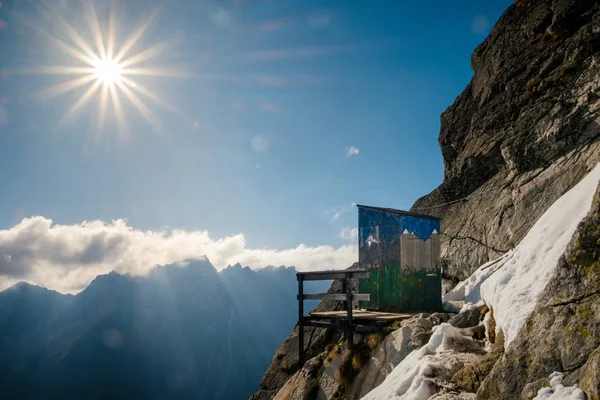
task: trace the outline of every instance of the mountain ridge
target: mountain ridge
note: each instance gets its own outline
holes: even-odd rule
[[[143,277],[135,277],[115,272],[99,275],[82,291],[76,295],[64,294],[27,283],[19,283],[0,293],[0,326],[6,327],[0,333],[0,381],[8,397],[28,399],[46,397],[103,399],[108,398],[186,398],[191,396],[208,399],[233,398],[246,398],[253,392],[276,347],[295,322],[297,303],[295,296],[295,268],[266,269],[260,272],[246,268],[233,268],[218,272],[208,260],[204,259],[183,264],[159,266]]]

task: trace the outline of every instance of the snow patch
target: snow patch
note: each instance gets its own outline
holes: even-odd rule
[[[435,327],[429,342],[421,348],[410,353],[400,364],[396,366],[381,384],[366,395],[362,400],[424,400],[435,394],[437,391],[430,378],[438,375],[439,371],[449,370],[455,366],[455,354],[453,345],[464,339],[459,330],[446,323]]]
[[[571,387],[566,387],[562,385],[563,378],[563,374],[559,372],[554,372],[549,376],[551,388],[543,388],[538,391],[537,396],[532,400],[585,400],[585,393],[575,385]]]
[[[477,303],[482,300],[493,309],[496,323],[496,330],[504,333],[506,349],[516,337],[541,296],[548,282],[555,272],[559,260],[571,239],[579,223],[588,214],[600,177],[600,164],[598,164],[586,177],[554,203],[533,226],[517,247],[496,260],[484,264],[466,280],[444,296],[444,303],[463,300],[467,303]]]

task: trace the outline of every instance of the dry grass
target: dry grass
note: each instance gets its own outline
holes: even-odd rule
[[[367,347],[371,350],[373,350],[381,344],[385,338],[385,334],[382,332],[377,332],[379,333],[370,334],[366,339],[366,343]]]

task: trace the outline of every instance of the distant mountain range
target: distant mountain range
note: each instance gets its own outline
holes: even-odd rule
[[[3,399],[246,399],[255,391],[278,346],[295,324],[297,312],[295,269],[283,267],[254,270],[236,265],[219,272],[207,261],[193,261],[187,266],[160,266],[144,277],[132,277],[113,273],[99,276],[83,291],[76,295],[65,295],[41,287],[20,283],[0,293],[0,384]],[[327,290],[328,282],[317,282],[310,290],[319,292]]]

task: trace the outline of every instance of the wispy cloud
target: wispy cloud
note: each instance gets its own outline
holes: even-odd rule
[[[231,109],[235,110],[236,111],[242,111],[246,110],[246,107],[244,103],[240,101],[234,100],[235,101],[231,101],[229,105]]]
[[[144,275],[157,266],[201,258],[206,255],[218,270],[238,262],[256,269],[271,265],[293,265],[302,270],[317,270],[325,268],[346,268],[357,260],[357,246],[347,245],[335,248],[331,246],[309,246],[302,244],[296,247],[282,250],[247,247],[245,235],[240,234],[222,238],[214,238],[206,231],[171,230],[167,231],[143,231],[134,229],[121,220],[111,222],[93,221],[70,225],[56,225],[49,219],[42,217],[25,218],[12,228],[0,231],[0,290],[21,279],[63,292],[77,292],[84,288],[95,276],[113,271],[134,275]]]
[[[356,241],[358,237],[358,228],[355,228],[345,227],[341,230],[340,235],[340,237],[345,240],[352,241]]]
[[[258,82],[262,85],[264,86],[279,87],[287,86],[288,82],[287,80],[281,78],[269,76],[262,76],[258,78]]]
[[[356,203],[352,202],[349,206],[333,208],[329,210],[327,212],[330,216],[330,222],[335,222],[339,220],[344,214],[350,212],[355,206],[356,208]]]
[[[326,27],[330,22],[332,18],[331,13],[324,11],[318,12],[313,12],[309,17],[308,21],[310,26],[315,29],[321,29]]]
[[[283,18],[267,21],[261,24],[261,30],[265,32],[278,30],[293,25],[297,20],[296,18],[290,17]]]
[[[269,147],[269,142],[266,136],[262,135],[259,135],[254,137],[251,141],[251,145],[254,151],[258,153],[267,151]]]
[[[299,47],[295,48],[275,49],[264,50],[253,52],[248,54],[248,59],[265,60],[274,60],[294,58],[310,57],[336,55],[336,54],[349,53],[369,48],[369,45],[359,44],[349,44],[351,45],[329,46],[322,45]]]
[[[359,155],[360,151],[359,149],[354,146],[350,146],[346,148],[346,153],[348,157],[355,156]]]
[[[488,18],[484,15],[476,15],[473,20],[472,23],[472,30],[474,34],[479,35],[486,33],[488,31],[490,24]]]
[[[207,13],[209,19],[212,23],[218,27],[223,28],[227,28],[233,26],[236,22],[234,17],[231,12],[223,8],[218,8],[211,10]]]
[[[268,101],[262,101],[259,103],[259,107],[262,111],[270,113],[280,113],[282,112],[282,108],[276,104],[273,103]]]

